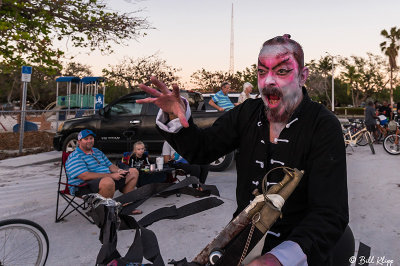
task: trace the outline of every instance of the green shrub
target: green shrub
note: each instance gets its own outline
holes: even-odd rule
[[[354,115],[361,116],[359,115],[364,115],[364,111],[365,109],[361,107],[335,107],[335,113],[338,115],[350,115],[350,116]]]

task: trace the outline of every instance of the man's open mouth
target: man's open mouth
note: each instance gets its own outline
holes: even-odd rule
[[[278,105],[280,101],[280,97],[277,95],[268,95],[267,97],[268,101],[271,106],[269,107],[274,107]]]
[[[268,89],[263,92],[265,93],[263,93],[266,98],[268,102],[269,108],[274,108],[278,106],[281,100],[281,96],[282,96],[279,90],[275,88],[271,88],[273,89]]]

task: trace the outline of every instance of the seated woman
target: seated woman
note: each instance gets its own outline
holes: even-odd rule
[[[170,166],[176,169],[183,169],[186,173],[196,177],[199,179],[200,184],[205,184],[206,179],[208,175],[209,167],[209,165],[204,165],[190,164],[183,158],[170,146],[168,142],[165,141],[163,145],[162,154],[164,158],[164,162],[166,163],[170,163]],[[197,188],[197,185],[192,186],[196,188]],[[202,190],[200,186],[199,190]]]

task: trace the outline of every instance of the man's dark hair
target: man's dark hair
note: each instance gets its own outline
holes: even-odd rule
[[[293,55],[297,62],[299,67],[299,70],[302,70],[304,66],[304,53],[302,48],[300,44],[290,38],[290,34],[285,34],[282,36],[278,36],[268,40],[263,44],[262,49],[266,46],[279,45],[289,45],[292,51]]]
[[[369,106],[374,106],[374,103],[372,101],[368,101],[367,104]]]
[[[230,83],[226,81],[221,84],[221,88],[225,87],[225,86],[230,84]]]

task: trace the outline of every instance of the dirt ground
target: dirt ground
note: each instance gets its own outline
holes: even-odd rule
[[[24,136],[23,147],[23,153],[18,155],[19,145],[19,133],[8,132],[0,133],[0,160],[7,158],[20,156],[23,155],[33,154],[53,150],[53,138],[56,133],[52,133],[44,131],[37,131],[33,132],[25,132]]]

